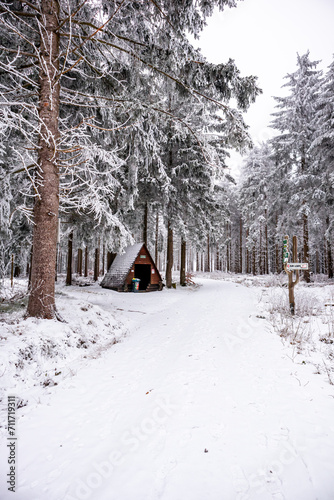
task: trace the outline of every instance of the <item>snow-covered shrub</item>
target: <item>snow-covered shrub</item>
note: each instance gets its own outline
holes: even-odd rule
[[[321,306],[319,299],[311,288],[301,287],[295,287],[295,316],[300,317],[309,316],[313,316],[319,313]],[[289,301],[289,292],[287,287],[276,287],[269,290],[268,303],[268,310],[270,314],[278,313],[284,315],[290,316]]]
[[[273,287],[282,286],[287,283],[287,276],[285,272],[278,274],[273,274],[265,275],[263,278],[263,283],[265,287]]]
[[[314,316],[318,314],[321,309],[321,305],[318,298],[312,289],[313,288],[298,287],[295,291],[295,297],[296,309],[295,314],[298,316]]]

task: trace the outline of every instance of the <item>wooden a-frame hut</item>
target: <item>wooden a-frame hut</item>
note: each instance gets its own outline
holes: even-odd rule
[[[121,292],[132,291],[132,278],[140,279],[139,286],[139,291],[153,291],[162,290],[162,278],[146,246],[143,242],[126,247],[124,253],[116,256],[109,269],[101,282],[101,287],[112,289]]]

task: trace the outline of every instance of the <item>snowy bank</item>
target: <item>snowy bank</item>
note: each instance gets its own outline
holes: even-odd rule
[[[0,396],[2,401],[6,394],[25,394],[19,405],[23,406],[38,400],[41,389],[57,385],[63,380],[74,375],[82,364],[87,364],[89,360],[99,357],[101,353],[120,340],[126,333],[125,327],[109,312],[84,300],[80,300],[71,296],[64,287],[59,287],[63,289],[57,293],[56,300],[58,311],[65,322],[31,318],[23,319],[25,302],[22,298],[12,305],[14,310],[12,314],[4,313],[0,314],[0,373],[1,377]],[[10,298],[10,290],[5,294]]]

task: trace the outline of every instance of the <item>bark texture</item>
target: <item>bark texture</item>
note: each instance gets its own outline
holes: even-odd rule
[[[41,130],[39,140],[39,150],[38,193],[34,208],[34,224],[31,286],[27,314],[31,316],[49,319],[54,318],[56,313],[55,304],[55,275],[59,197],[59,175],[57,165],[57,141],[59,133],[58,128],[59,106],[59,85],[57,81],[59,66],[59,44],[58,25],[59,3],[55,0],[42,0],[41,5],[42,14],[41,21],[44,25],[40,30],[41,34],[40,51],[41,52],[39,101],[39,117]]]
[[[156,216],[156,220],[155,237],[155,263],[158,268],[158,256],[159,232],[159,213],[157,210]]]
[[[72,284],[72,266],[73,246],[73,232],[71,232],[69,236],[68,243],[68,249],[67,266],[66,285],[69,286]]]
[[[85,249],[85,253],[84,268],[84,277],[87,277],[88,275],[88,248],[86,245]]]
[[[148,202],[145,202],[144,211],[144,215],[143,234],[143,240],[146,246],[147,246],[148,232]]]
[[[180,275],[180,285],[182,286],[186,286],[186,242],[183,238],[181,244],[181,256]]]
[[[167,253],[166,274],[166,284],[167,288],[171,288],[172,286],[172,279],[173,257],[173,230],[170,224],[170,222],[168,222],[168,230],[167,249]]]

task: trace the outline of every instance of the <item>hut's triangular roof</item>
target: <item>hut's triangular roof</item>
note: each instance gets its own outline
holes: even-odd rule
[[[123,285],[126,278],[142,247],[143,247],[144,243],[142,242],[126,247],[123,254],[117,254],[113,262],[108,271],[101,282],[101,286],[107,288],[117,288]]]

